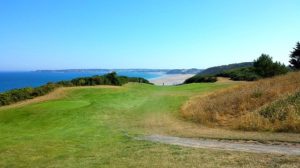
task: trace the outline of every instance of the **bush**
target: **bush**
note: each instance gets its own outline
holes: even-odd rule
[[[259,111],[259,114],[273,122],[277,120],[281,121],[286,120],[288,115],[292,108],[296,113],[296,114],[300,116],[300,92],[298,92],[284,99],[281,99],[272,103],[272,104]]]
[[[85,86],[104,85],[111,85],[120,86],[129,82],[134,82],[151,84],[150,83],[147,79],[135,77],[117,76],[118,75],[114,72],[111,73],[109,73],[102,76],[84,77],[80,78],[76,78],[70,81],[61,81],[56,84],[58,84],[62,86]]]
[[[217,81],[217,78],[214,76],[206,76],[200,75],[196,75],[192,77],[186,80],[185,80],[184,84],[195,83],[212,83]]]
[[[254,81],[259,79],[260,77],[260,76],[256,74],[254,68],[252,67],[247,67],[245,68],[241,68],[225,71],[222,72],[216,75],[217,76],[224,77],[228,77],[232,80],[239,81]]]
[[[35,88],[29,88],[15,89],[4,93],[0,93],[0,106],[8,105],[14,103],[24,100],[28,99],[32,99],[32,98],[44,95],[52,91],[59,86],[58,84],[48,83],[48,84]]]

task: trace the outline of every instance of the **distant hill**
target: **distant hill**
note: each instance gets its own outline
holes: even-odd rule
[[[193,69],[175,69],[167,71],[166,74],[197,74],[201,72],[203,70],[201,69],[191,68]]]
[[[72,69],[54,70],[36,70],[36,72],[65,72],[63,73],[72,72],[92,72],[107,73],[114,72],[114,71],[119,73],[122,72],[132,72],[149,73],[158,73],[175,74],[196,74],[201,72],[203,70],[201,69],[191,68],[193,69]]]
[[[36,72],[99,72],[106,73],[115,72],[113,71],[118,72],[146,72],[150,73],[155,72],[153,73],[158,72],[166,72],[170,70],[171,69],[64,69],[60,70],[36,70]]]
[[[238,68],[249,67],[253,66],[253,62],[245,62],[241,63],[238,63],[225,65],[212,67],[208,68],[204,70],[197,74],[200,75],[214,75],[219,73],[223,71],[234,69]]]

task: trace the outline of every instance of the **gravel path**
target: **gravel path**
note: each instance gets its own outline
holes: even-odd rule
[[[188,147],[199,148],[216,149],[220,150],[239,151],[245,152],[262,153],[280,154],[287,155],[296,155],[300,156],[300,148],[299,144],[274,145],[258,143],[248,143],[236,141],[226,140],[216,140],[202,139],[182,138],[169,136],[157,135],[149,135],[151,136],[147,136],[136,138],[139,140],[143,140],[167,144],[176,145]]]

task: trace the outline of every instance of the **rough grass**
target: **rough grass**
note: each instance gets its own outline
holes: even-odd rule
[[[192,96],[211,92],[228,86],[228,84],[195,84],[172,87],[162,87],[140,84],[129,84],[122,87],[114,88],[90,87],[68,89],[61,94],[65,95],[48,101],[32,102],[22,106],[0,109],[0,167],[109,167],[280,167],[300,167],[300,158],[295,156],[285,156],[265,154],[258,154],[238,152],[187,148],[141,141],[137,141],[132,138],[146,133],[181,134],[190,133],[196,136],[196,132],[204,129],[193,129],[194,124],[180,120],[179,110],[183,103]],[[278,138],[294,139],[299,142],[299,136],[292,134],[271,134]],[[219,130],[218,134],[224,136],[225,131]],[[208,135],[217,134],[213,130]],[[261,133],[259,136],[268,136]],[[239,132],[239,136],[245,135]],[[257,135],[249,135],[250,138]],[[235,134],[230,131],[230,135]]]
[[[269,111],[275,108],[267,108],[267,106],[273,106],[272,103],[279,104],[277,100],[284,99],[291,94],[294,94],[300,90],[300,72],[294,72],[286,75],[274,77],[275,78],[266,79],[255,82],[244,84],[231,88],[215,92],[206,96],[195,98],[188,102],[182,109],[182,113],[184,117],[198,122],[204,124],[212,126],[219,126],[245,130],[258,130],[279,131],[300,132],[300,115],[293,109],[293,105],[284,107],[286,112],[284,118],[279,118],[269,115],[263,115],[264,111]],[[276,109],[282,108],[277,105]],[[277,112],[278,114],[282,114],[284,112]],[[283,102],[289,100],[282,100]],[[273,111],[275,116],[274,109]]]

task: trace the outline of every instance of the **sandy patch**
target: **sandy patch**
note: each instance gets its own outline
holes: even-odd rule
[[[195,75],[196,74],[180,74],[176,75],[166,75],[158,78],[150,79],[150,82],[155,84],[156,85],[177,85],[182,83],[187,79]]]

